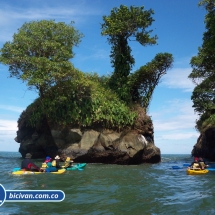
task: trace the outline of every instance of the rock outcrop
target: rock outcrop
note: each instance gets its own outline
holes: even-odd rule
[[[215,128],[208,128],[205,132],[201,133],[198,139],[196,144],[194,146],[192,152],[192,156],[202,157],[207,159],[211,161],[215,161]]]
[[[153,163],[157,163],[161,161],[160,149],[155,146],[153,138],[153,127],[143,134],[141,134],[135,130],[125,130],[121,132],[105,129],[100,130],[96,129],[90,129],[68,128],[68,127],[61,129],[55,127],[51,128],[51,135],[43,129],[38,130],[23,126],[18,130],[16,140],[20,145],[19,151],[22,155],[24,157],[27,152],[33,153],[33,158],[43,158],[48,155],[53,157],[58,153],[64,161],[67,156],[72,158],[76,162],[98,163],[115,164],[138,164],[146,162]]]
[[[22,113],[18,121],[18,127],[17,136],[15,139],[20,145],[19,151],[23,158],[27,152],[31,152],[33,158],[45,158],[45,156],[55,157],[58,153],[63,162],[67,157],[71,157],[76,162],[96,163],[117,164],[128,164],[153,163],[157,163],[161,161],[161,156],[160,149],[155,146],[154,141],[154,131],[152,122],[150,117],[146,115],[144,109],[140,107],[136,107],[137,117],[132,128],[127,128],[120,131],[116,129],[106,129],[98,125],[88,128],[69,125],[61,126],[55,123],[52,123],[45,118],[34,129],[27,123],[32,113],[28,109]]]

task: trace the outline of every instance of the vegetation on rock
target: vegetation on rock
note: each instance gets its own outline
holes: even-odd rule
[[[144,10],[144,6],[140,7],[135,7],[131,6],[129,9],[127,6],[122,5],[118,8],[112,8],[110,16],[103,16],[104,23],[101,25],[102,29],[101,35],[108,36],[108,42],[112,45],[111,50],[110,56],[112,65],[114,67],[114,71],[109,81],[110,88],[114,89],[114,90],[119,96],[123,100],[129,102],[131,98],[130,93],[130,89],[127,84],[128,82],[128,77],[132,69],[132,67],[135,63],[135,60],[131,54],[131,49],[128,43],[129,40],[134,40],[138,42],[142,45],[149,45],[156,44],[157,36],[150,37],[151,30],[148,31],[146,30],[152,23],[154,21],[151,15],[154,13],[153,10]]]
[[[203,35],[203,43],[201,47],[199,47],[197,56],[192,57],[190,63],[193,69],[189,76],[193,81],[196,85],[193,91],[191,99],[192,99],[193,103],[194,110],[199,113],[200,116],[196,123],[196,128],[201,132],[205,131],[208,128],[215,126],[215,49],[214,51],[215,43],[215,0],[203,0],[199,2],[199,6],[204,6],[207,11],[205,18],[205,22],[206,30]]]
[[[107,35],[109,43],[112,45],[111,56],[111,62],[114,68],[114,73],[110,76],[100,76],[93,74],[84,73],[76,69],[69,60],[74,56],[72,48],[80,42],[83,35],[71,25],[60,22],[50,21],[44,20],[36,22],[25,23],[14,36],[12,42],[6,42],[0,52],[0,62],[9,66],[10,76],[18,78],[27,83],[30,89],[37,89],[39,97],[23,111],[18,121],[19,128],[23,126],[40,127],[45,120],[49,126],[52,123],[66,126],[95,127],[121,129],[125,128],[142,129],[147,124],[152,125],[151,119],[146,114],[154,89],[158,84],[160,79],[172,65],[173,59],[172,55],[168,53],[158,53],[153,60],[131,74],[132,67],[135,61],[131,53],[131,49],[128,43],[131,36],[142,45],[151,45],[156,43],[157,36],[150,37],[151,30],[146,30],[152,23],[152,10],[144,10],[144,7],[127,7],[122,5],[118,8],[114,8],[111,12],[111,16],[103,16],[104,22],[102,26],[102,35]]]

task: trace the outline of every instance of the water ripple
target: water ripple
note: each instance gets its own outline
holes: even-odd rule
[[[7,215],[24,214],[49,214],[53,215],[62,214],[108,215],[130,214],[139,215],[182,214],[191,215],[195,214],[200,215],[206,215],[215,213],[215,195],[215,172],[210,172],[206,175],[192,176],[186,174],[186,168],[176,169],[170,168],[177,165],[183,168],[183,163],[192,163],[192,158],[188,155],[162,155],[162,162],[158,164],[148,164],[128,166],[95,164],[87,164],[85,170],[81,171],[68,171],[64,174],[60,175],[48,174],[33,175],[15,176],[11,174],[11,170],[15,167],[19,167],[21,160],[19,154],[12,153],[5,155],[0,154],[0,161],[4,167],[1,171],[1,183],[7,190],[22,190],[26,189],[31,190],[63,190],[65,194],[65,200],[59,203],[21,203],[17,202],[9,203],[5,202],[0,208],[0,214]],[[41,165],[41,160],[35,160],[36,164]]]

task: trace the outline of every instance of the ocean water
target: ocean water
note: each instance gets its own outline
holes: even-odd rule
[[[204,175],[191,176],[186,174],[186,168],[182,166],[185,163],[191,163],[192,159],[190,155],[162,155],[162,162],[158,164],[145,164],[128,166],[96,164],[87,164],[86,168],[82,171],[68,171],[63,174],[59,175],[49,173],[34,175],[12,175],[11,172],[15,167],[19,167],[22,160],[20,154],[15,152],[0,152],[0,161],[1,165],[0,178],[0,182],[6,190],[62,190],[65,194],[65,199],[60,202],[5,202],[0,208],[0,215],[22,215],[26,214],[35,215],[40,214],[44,215],[48,214],[55,215],[61,214],[66,215],[72,214],[89,215],[152,215],[165,214],[169,215],[178,214],[194,215],[215,214],[215,170]],[[42,160],[33,160],[37,165],[41,166]],[[182,169],[173,169],[172,166],[178,166]],[[210,163],[212,167],[215,163]]]

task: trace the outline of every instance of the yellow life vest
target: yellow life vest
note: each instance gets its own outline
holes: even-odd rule
[[[52,166],[55,167],[56,167],[56,160],[53,160],[52,162]]]
[[[47,168],[47,165],[44,161],[44,163],[42,163],[42,167],[40,167],[44,169]]]
[[[192,168],[196,169],[194,168],[200,168],[199,163],[193,163]]]
[[[65,161],[65,165],[64,163],[65,168],[70,167],[70,161]]]
[[[202,168],[206,168],[206,166],[204,162],[202,161],[200,162],[199,162],[202,167]]]

